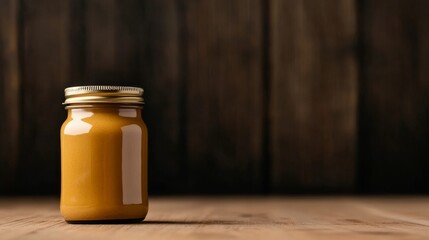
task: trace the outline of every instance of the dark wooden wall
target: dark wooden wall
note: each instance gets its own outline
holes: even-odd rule
[[[66,116],[62,105],[64,88],[69,86],[95,84],[133,85],[145,88],[145,102],[144,117],[150,130],[150,192],[157,194],[264,193],[312,193],[335,192],[360,193],[409,192],[429,192],[429,27],[428,0],[324,0],[142,0],[0,0],[0,194],[50,194],[59,192],[60,167],[59,128]]]

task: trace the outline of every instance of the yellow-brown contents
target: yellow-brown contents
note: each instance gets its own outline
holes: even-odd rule
[[[141,117],[141,109],[133,106],[101,105],[95,104],[91,106],[72,106],[68,111],[68,116],[61,129],[61,168],[62,172],[61,193],[61,212],[66,221],[111,220],[120,219],[143,219],[146,215],[148,210],[147,181],[147,128]]]

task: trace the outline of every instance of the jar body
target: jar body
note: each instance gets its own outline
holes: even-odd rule
[[[140,221],[144,219],[148,210],[147,177],[147,128],[141,117],[141,108],[129,106],[119,106],[114,104],[106,105],[95,105],[89,106],[71,106],[68,110],[68,116],[61,129],[61,199],[60,210],[65,220],[69,222],[92,221]]]

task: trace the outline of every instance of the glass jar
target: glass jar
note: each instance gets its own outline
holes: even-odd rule
[[[147,128],[141,116],[143,101],[143,89],[132,87],[110,86],[79,86],[65,89],[65,107],[68,111],[68,116],[61,128],[61,213],[65,220],[70,223],[91,222],[138,222],[144,219],[148,210],[147,177]]]

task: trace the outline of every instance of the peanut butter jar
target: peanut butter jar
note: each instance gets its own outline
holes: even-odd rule
[[[116,86],[80,86],[65,88],[65,108],[68,112],[68,116],[61,128],[61,199],[60,206],[61,214],[68,223],[124,222],[139,222],[144,219],[148,211],[147,174],[147,128],[142,118],[141,114],[143,107],[143,89],[134,87]]]

